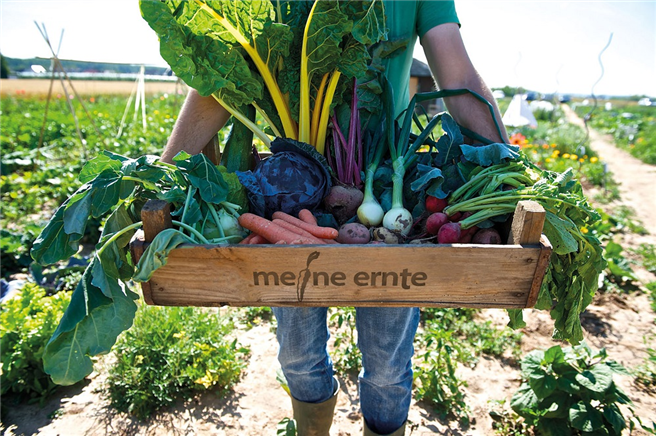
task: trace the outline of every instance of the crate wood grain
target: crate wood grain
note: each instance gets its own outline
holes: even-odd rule
[[[510,245],[445,244],[399,245],[303,245],[291,246],[269,245],[233,245],[221,247],[209,245],[183,245],[171,251],[166,265],[156,270],[149,282],[141,284],[147,304],[170,306],[389,306],[504,308],[524,308],[534,306],[549,261],[551,246],[541,232],[545,210],[534,204],[522,204],[515,215],[510,238],[517,243]],[[146,235],[140,231],[131,243],[133,258],[138,259],[156,232],[153,227],[168,226],[161,210],[168,211],[167,203],[161,202],[145,208],[144,221],[161,223],[153,226],[145,225]]]

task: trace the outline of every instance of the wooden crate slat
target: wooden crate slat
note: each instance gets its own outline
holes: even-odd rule
[[[212,306],[224,304],[241,305],[357,306],[385,304],[395,306],[437,305],[447,307],[526,307],[542,247],[461,245],[447,246],[430,245],[420,246],[405,245],[401,246],[301,246],[291,247],[269,246],[236,246],[224,247],[190,246],[173,250],[166,265],[155,272],[149,284],[149,299],[160,305],[187,305]],[[308,258],[314,253],[315,258],[310,261],[310,276],[300,301],[299,276],[307,268]],[[344,259],[355,259],[351,263]]]

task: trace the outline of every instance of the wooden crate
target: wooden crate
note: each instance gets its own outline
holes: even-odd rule
[[[223,247],[204,245],[185,245],[171,251],[166,265],[156,271],[149,282],[142,283],[144,299],[148,304],[169,306],[377,306],[462,307],[485,308],[525,308],[534,306],[547,267],[552,249],[547,239],[541,234],[545,215],[544,209],[535,202],[520,202],[515,213],[507,245],[446,244],[398,245],[235,245]],[[144,231],[137,234],[131,244],[133,258],[138,259],[157,233],[172,225],[168,204],[160,201],[150,201],[143,209]]]

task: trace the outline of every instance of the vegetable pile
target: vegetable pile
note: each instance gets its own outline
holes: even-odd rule
[[[178,154],[171,166],[150,155],[132,159],[107,152],[86,164],[79,177],[82,186],[58,209],[33,246],[32,257],[41,264],[55,263],[76,253],[89,218],[107,217],[97,250],[73,296],[70,305],[44,352],[45,369],[57,384],[73,384],[92,371],[91,356],[110,351],[119,333],[131,326],[138,296],[127,287],[130,281],[148,281],[155,270],[165,264],[169,252],[182,244],[301,244],[502,243],[500,228],[509,220],[519,200],[536,200],[548,211],[544,232],[555,248],[536,306],[550,311],[556,326],[555,337],[577,343],[582,339],[579,315],[591,301],[604,263],[599,242],[583,231],[596,217],[570,173],[559,174],[539,170],[512,144],[492,143],[461,127],[445,112],[424,121],[415,112],[415,105],[424,100],[470,93],[493,111],[482,97],[467,90],[449,90],[416,95],[399,118],[394,118],[393,91],[384,77],[381,59],[392,54],[396,45],[386,41],[382,1],[268,2],[141,0],[142,14],[160,38],[162,54],[176,74],[203,95],[211,95],[231,112],[235,122],[218,167],[202,155]],[[136,265],[129,252],[129,240],[140,226],[140,210],[148,199],[164,200],[172,205],[173,228],[159,232]],[[252,132],[271,148],[272,155],[261,160],[253,151]],[[511,310],[510,325],[515,328],[523,326],[521,310]],[[256,111],[270,126],[264,132],[253,122]],[[482,143],[478,145],[465,144],[465,135]],[[438,125],[443,133],[436,138]]]

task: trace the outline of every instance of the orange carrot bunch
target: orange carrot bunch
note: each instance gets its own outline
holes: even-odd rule
[[[319,244],[334,243],[338,235],[338,231],[332,228],[319,226],[315,218],[309,210],[304,209],[299,212],[299,219],[284,212],[274,212],[272,221],[251,213],[244,213],[239,218],[239,224],[252,232],[240,244]]]

